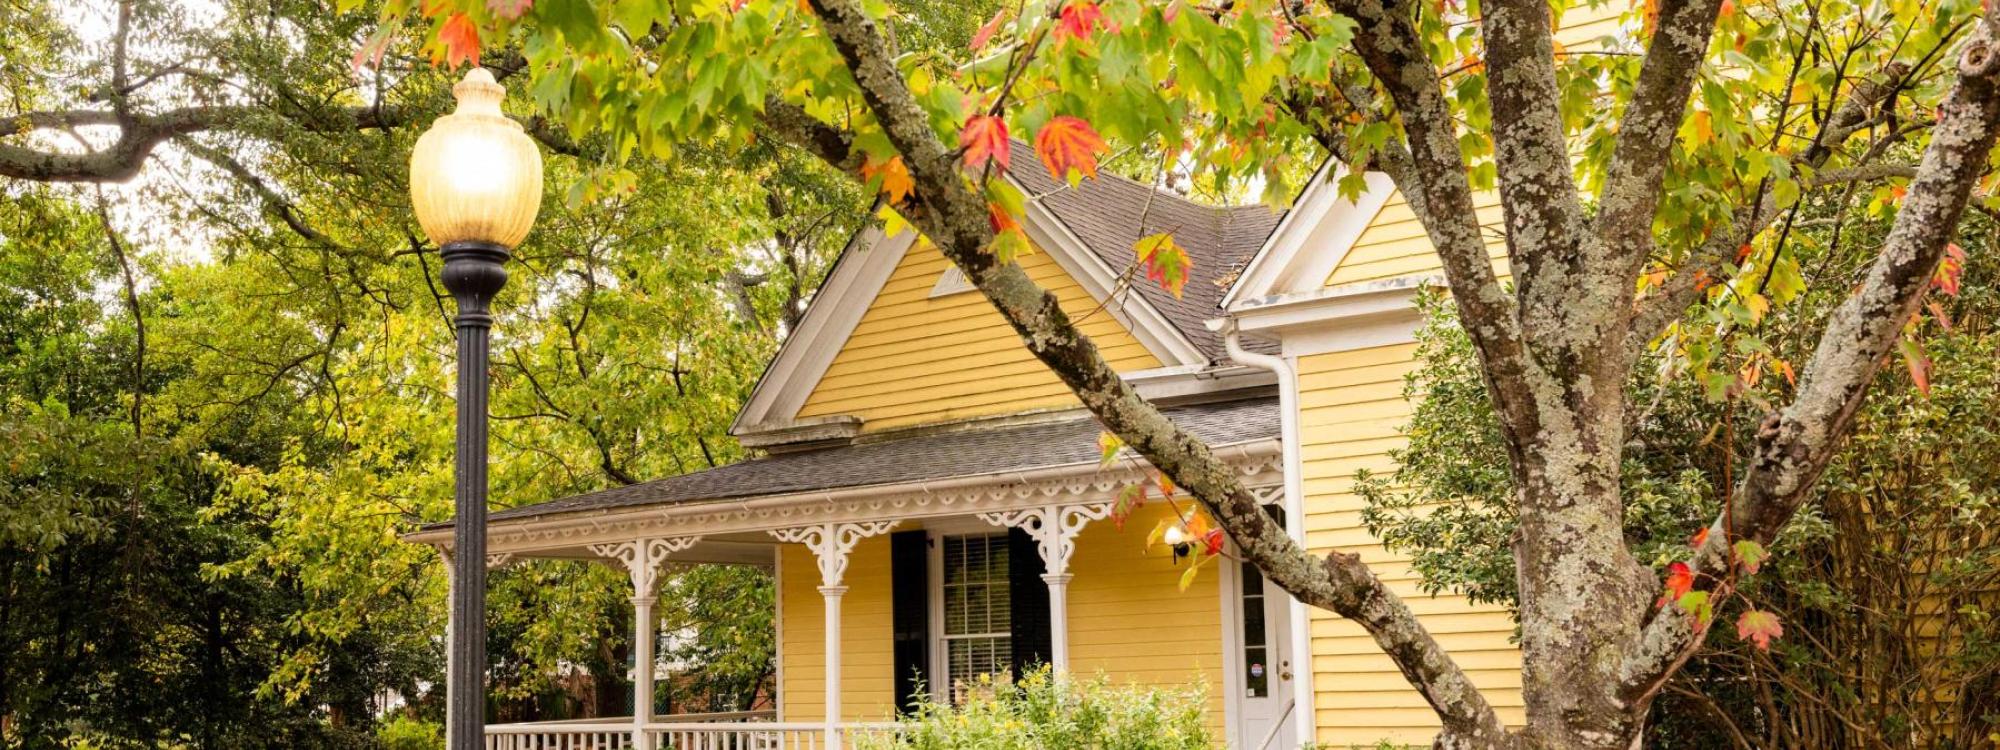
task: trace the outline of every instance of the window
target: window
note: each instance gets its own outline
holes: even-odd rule
[[[944,672],[942,686],[952,703],[963,702],[967,687],[976,684],[981,674],[999,676],[1010,668],[1012,644],[1008,538],[1004,535],[944,536],[941,543],[942,573],[940,579],[943,622],[940,631]]]
[[[1264,580],[1257,566],[1244,561],[1241,576],[1242,637],[1245,696],[1259,699],[1269,695],[1269,646],[1267,638]]]

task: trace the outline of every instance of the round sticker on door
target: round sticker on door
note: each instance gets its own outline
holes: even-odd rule
[[[1260,678],[1264,676],[1265,672],[1264,664],[1258,663],[1250,665],[1250,675],[1254,678]]]

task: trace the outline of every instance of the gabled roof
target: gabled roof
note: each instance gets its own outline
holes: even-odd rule
[[[1018,157],[1007,174],[1031,196],[1025,229],[1040,250],[1047,252],[1099,300],[1116,293],[1123,302],[1107,307],[1160,361],[1170,366],[1203,366],[1226,359],[1222,340],[1203,324],[1216,313],[1229,281],[1261,246],[1281,217],[1263,205],[1223,207],[1207,206],[1106,172],[1073,188],[1049,175],[1026,144],[1014,143]],[[737,417],[731,432],[740,435],[792,426],[800,408],[914,239],[911,233],[889,238],[870,226],[852,238],[815,296],[799,327],[780,348]],[[1171,231],[1194,263],[1180,299],[1145,279],[1143,269],[1135,270],[1125,292],[1119,292],[1119,275],[1134,266],[1134,244],[1145,235]]]
[[[1145,278],[1141,268],[1130,283],[1143,300],[1159,311],[1213,361],[1226,358],[1221,338],[1206,328],[1203,322],[1216,316],[1221,300],[1238,271],[1260,248],[1284,215],[1260,204],[1222,207],[1203,205],[1110,173],[1101,173],[1097,180],[1085,180],[1074,189],[1051,177],[1036,160],[1017,159],[1010,173],[1064,225],[1118,273],[1132,266],[1135,259],[1134,246],[1141,237],[1170,231],[1194,263],[1180,299]]]
[[[1100,457],[1097,439],[1102,429],[1094,418],[1079,411],[1072,417],[1047,422],[963,430],[774,455],[688,474],[494,512],[488,520],[497,521],[648,505],[714,501],[828,491],[880,485],[898,485],[951,478],[993,476],[999,481],[1022,472],[1096,464]],[[1214,448],[1273,440],[1280,434],[1277,400],[1269,397],[1166,409],[1164,414]],[[448,522],[425,527],[435,529],[451,526]]]

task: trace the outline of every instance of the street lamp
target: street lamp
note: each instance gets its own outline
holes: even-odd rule
[[[452,89],[458,104],[453,113],[440,118],[419,139],[412,153],[410,183],[412,206],[425,233],[442,249],[442,282],[456,300],[458,357],[455,521],[447,691],[447,732],[452,750],[477,750],[482,746],[484,711],[487,470],[487,423],[490,302],[506,282],[505,260],[532,227],[540,202],[543,175],[540,155],[533,141],[499,109],[506,90],[485,69],[475,67]]]

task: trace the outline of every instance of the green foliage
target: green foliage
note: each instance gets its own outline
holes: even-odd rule
[[[985,675],[960,705],[927,703],[918,707],[896,733],[864,736],[855,743],[862,750],[961,750],[969,748],[1075,748],[1079,750],[1204,750],[1215,745],[1208,728],[1208,699],[1201,685],[1177,690],[1112,686],[1108,679],[1056,678],[1044,667],[1014,682],[993,682]]]
[[[444,732],[441,723],[421,720],[404,714],[384,722],[376,733],[382,750],[441,750],[444,746]]]

